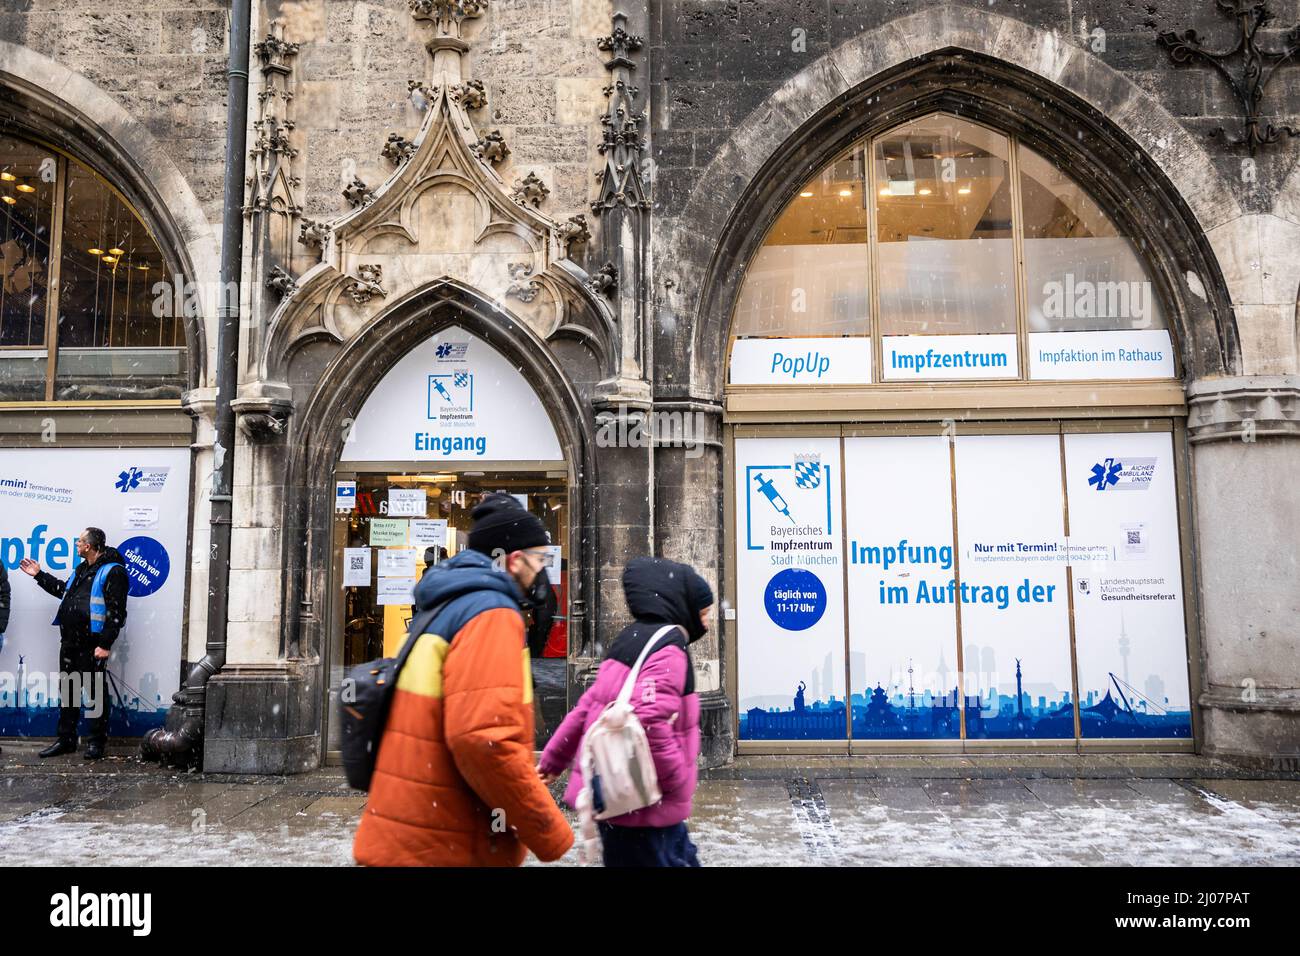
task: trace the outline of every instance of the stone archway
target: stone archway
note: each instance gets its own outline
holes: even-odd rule
[[[583,415],[581,398],[556,359],[524,322],[501,313],[481,295],[454,282],[438,282],[380,316],[335,354],[301,412],[295,415],[295,429],[287,445],[283,497],[282,655],[289,659],[323,662],[325,655],[326,601],[329,585],[333,497],[329,480],[339,460],[349,424],[379,381],[408,351],[449,325],[458,325],[487,342],[516,366],[538,395],[554,425],[573,480],[572,505],[575,513],[564,546],[568,554],[579,555],[570,591],[571,654],[590,654],[592,605],[597,589],[599,530],[595,515],[597,477],[596,444],[590,415]],[[318,667],[303,676],[309,701],[319,704],[324,676]]]
[[[944,4],[861,34],[822,57],[782,85],[743,121],[698,179],[684,210],[655,253],[661,263],[709,262],[699,275],[673,275],[673,265],[661,266],[678,291],[673,309],[695,314],[690,357],[692,394],[715,399],[721,397],[726,335],[744,264],[800,179],[851,140],[940,107],[1016,132],[1055,161],[1085,170],[1084,185],[1156,246],[1152,259],[1165,293],[1177,307],[1180,342],[1188,377],[1231,374],[1241,368],[1240,348],[1230,294],[1213,235],[1243,216],[1204,150],[1159,104],[1115,70],[1058,35],[997,14]],[[1059,133],[1066,122],[1077,135]]]

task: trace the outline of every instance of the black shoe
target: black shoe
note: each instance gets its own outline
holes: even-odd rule
[[[87,746],[82,759],[89,760],[97,760],[105,757],[105,745],[100,742],[92,742]]]
[[[52,744],[39,752],[38,756],[42,758],[46,758],[58,756],[68,753],[74,753],[77,749],[77,744],[74,740],[58,739]]]

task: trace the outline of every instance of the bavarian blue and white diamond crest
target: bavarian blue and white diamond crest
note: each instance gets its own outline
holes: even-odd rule
[[[797,488],[814,489],[819,487],[821,479],[820,462],[810,462],[796,461],[794,467]]]

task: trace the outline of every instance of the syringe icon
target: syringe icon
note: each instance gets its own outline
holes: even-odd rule
[[[769,501],[775,510],[789,518],[793,524],[794,520],[790,514],[787,503],[774,487],[770,479],[766,479],[759,472],[755,477],[759,490]]]
[[[434,387],[445,399],[449,404],[453,401],[452,397],[440,381],[435,378],[432,381]]]

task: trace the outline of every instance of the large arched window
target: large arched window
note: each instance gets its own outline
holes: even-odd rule
[[[173,283],[165,256],[143,221],[115,189],[88,167],[54,150],[31,141],[0,134],[0,401],[46,401],[179,399],[185,384],[186,358],[183,310],[174,307]]]
[[[730,373],[731,385],[862,384],[903,381],[1172,379],[1177,373],[1164,311],[1137,245],[1070,175],[1016,138],[950,114],[936,113],[856,143],[809,179],[780,214],[749,264],[734,315]]]

